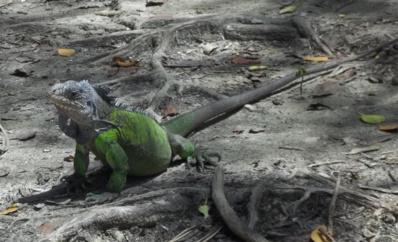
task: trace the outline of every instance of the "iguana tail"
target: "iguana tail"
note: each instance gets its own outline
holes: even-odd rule
[[[295,74],[292,74],[287,76],[255,89],[226,98],[207,105],[177,117],[171,120],[162,123],[162,126],[171,133],[180,135],[185,137],[191,134],[207,127],[211,124],[222,120],[229,116],[230,113],[238,110],[246,104],[258,101],[267,97],[273,92],[298,78]]]
[[[162,126],[171,133],[178,134],[185,137],[229,116],[235,111],[237,111],[246,104],[256,102],[269,96],[278,89],[286,85],[303,76],[329,70],[347,62],[355,61],[398,41],[398,37],[372,49],[361,53],[356,56],[351,57],[338,61],[325,64],[320,64],[306,70],[306,73],[302,75],[294,73],[274,81],[270,83],[255,89],[239,94],[230,97],[210,104],[177,117],[169,121],[162,123]]]

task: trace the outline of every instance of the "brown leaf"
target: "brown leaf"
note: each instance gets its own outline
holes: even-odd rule
[[[244,130],[242,130],[238,127],[236,125],[233,129],[233,133],[238,133],[239,134],[244,132]]]
[[[327,227],[324,225],[319,225],[311,234],[311,241],[314,242],[330,242],[330,240],[321,230],[328,232],[327,231]]]
[[[63,161],[69,162],[73,162],[74,161],[74,157],[71,155],[69,156],[64,158]]]
[[[65,223],[65,222],[69,220],[64,218],[63,219],[59,219],[52,222],[46,223],[38,227],[38,228],[43,234],[48,235],[50,234],[57,228],[61,225]]]
[[[350,78],[351,77],[356,74],[357,69],[354,67],[347,69],[346,71],[340,74],[335,77],[338,80],[346,80]]]
[[[112,61],[116,63],[117,66],[124,67],[130,67],[135,65],[139,62],[138,61],[132,60],[124,60],[123,58],[119,57],[113,57]]]
[[[73,49],[59,49],[58,52],[58,54],[62,56],[69,57],[75,54],[75,50]]]
[[[308,57],[303,57],[303,60],[315,62],[324,62],[328,60],[328,57],[310,57],[306,56]]]
[[[313,96],[316,97],[326,96],[335,94],[339,88],[339,83],[338,83],[334,81],[329,81],[325,82],[316,86],[313,91]]]
[[[237,64],[243,65],[254,64],[259,64],[262,62],[258,59],[252,60],[244,58],[245,57],[238,56],[236,57],[232,60],[232,63]]]
[[[380,131],[397,131],[398,129],[398,125],[381,125],[378,127]]]
[[[178,112],[178,111],[175,107],[168,105],[167,107],[166,105],[165,116],[174,116],[179,113]]]

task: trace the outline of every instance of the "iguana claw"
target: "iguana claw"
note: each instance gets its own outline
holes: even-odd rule
[[[84,191],[85,184],[88,184],[88,182],[85,177],[85,176],[78,173],[73,173],[75,174],[63,176],[61,179],[61,182],[66,182],[67,184],[67,188],[66,186],[67,192],[67,194],[70,194],[72,190],[75,190],[75,193],[79,193],[78,192],[81,187]]]
[[[100,205],[101,204],[112,201],[120,195],[118,193],[106,192],[105,192],[100,194],[88,193],[86,196],[85,202],[86,206]]]
[[[196,166],[202,169],[203,172],[204,170],[204,164],[206,163],[212,166],[217,166],[217,162],[218,162],[221,160],[221,156],[219,153],[215,152],[211,153],[201,152],[196,151],[187,159],[187,163],[189,167]],[[216,161],[213,161],[211,157],[217,157],[218,159],[216,163]]]

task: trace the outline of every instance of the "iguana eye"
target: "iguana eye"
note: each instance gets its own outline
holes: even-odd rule
[[[71,93],[71,97],[76,97],[78,94],[78,92],[76,91],[72,91]]]

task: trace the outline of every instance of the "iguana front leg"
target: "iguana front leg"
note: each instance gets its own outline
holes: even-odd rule
[[[96,148],[99,153],[103,154],[104,158],[106,162],[113,170],[111,176],[108,181],[107,185],[107,189],[111,191],[118,192],[122,191],[125,185],[129,168],[128,162],[128,158],[125,152],[121,146],[117,143],[117,138],[114,137],[109,133],[106,132],[101,134],[96,138],[95,143]]]
[[[75,171],[73,175],[63,177],[62,180],[67,182],[67,192],[70,193],[71,189],[76,188],[87,182],[85,175],[87,171],[89,163],[89,150],[83,145],[81,145],[77,143],[76,146],[74,160],[74,169]]]
[[[207,163],[211,165],[216,166],[216,162],[211,159],[211,157],[218,157],[218,163],[221,159],[221,155],[217,152],[209,153],[203,152],[196,150],[193,143],[187,139],[179,135],[172,134],[168,134],[169,141],[171,146],[173,155],[179,155],[182,159],[186,159],[189,166],[199,165],[204,171],[204,163]]]

